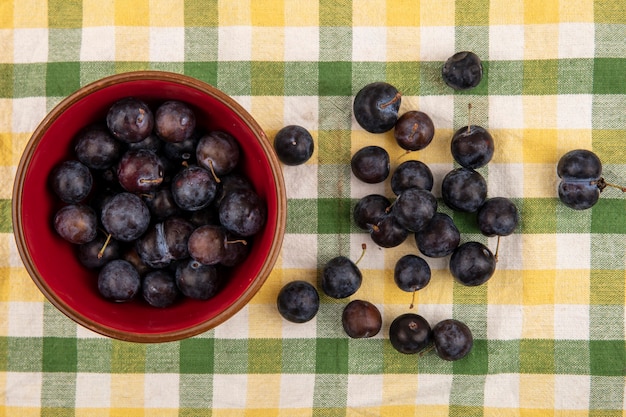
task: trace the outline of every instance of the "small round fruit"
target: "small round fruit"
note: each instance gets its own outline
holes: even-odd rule
[[[430,221],[419,232],[415,233],[416,244],[421,253],[426,256],[434,258],[440,258],[450,255],[458,246],[460,242],[460,233],[453,220],[450,216],[444,213],[436,213]]]
[[[465,168],[476,169],[487,165],[491,160],[493,156],[495,147],[492,135],[485,128],[475,125],[471,125],[462,128],[456,131],[451,140],[451,153],[456,162]]]
[[[351,158],[351,169],[354,175],[363,182],[372,184],[384,181],[390,175],[390,158],[388,152],[383,148],[379,146],[371,145],[358,150]]]
[[[66,205],[56,212],[53,222],[55,230],[62,238],[71,243],[76,244],[84,244],[90,242],[96,238],[97,234],[97,217],[94,211],[91,207],[81,204]]]
[[[120,259],[109,261],[100,271],[98,277],[98,290],[103,297],[112,301],[119,302],[131,301],[136,296],[140,289],[141,285],[140,275],[136,269],[130,262]]]
[[[196,125],[196,119],[194,111],[184,102],[176,100],[170,100],[161,104],[157,109],[154,116],[155,122],[155,131],[160,138],[167,142],[181,142],[191,137],[194,132]]]
[[[178,298],[179,298],[180,292],[176,285],[174,276],[172,272],[164,269],[149,272],[144,278],[142,282],[142,294],[145,301],[153,307],[162,308],[168,307],[175,303]]]
[[[372,226],[377,224],[382,218],[386,214],[386,210],[390,207],[391,203],[385,196],[378,194],[371,194],[363,197],[358,201],[353,210],[353,219],[358,227],[363,230],[371,230]]]
[[[395,318],[391,324],[389,330],[389,339],[392,345],[398,352],[406,354],[416,354],[428,347],[431,343],[432,339],[431,327],[425,318],[417,314],[411,313],[405,313]]]
[[[369,338],[378,334],[382,327],[382,317],[378,308],[370,302],[363,300],[354,300],[347,304],[342,313],[342,323],[344,330],[349,337],[354,338]]]
[[[54,192],[63,202],[71,204],[82,202],[88,196],[92,189],[93,183],[93,177],[88,167],[82,163],[76,160],[69,160],[63,162],[55,167],[50,174],[50,181],[51,187]]]
[[[568,152],[559,159],[557,166],[557,174],[561,179],[558,188],[558,195],[561,202],[570,208],[577,210],[585,210],[590,208],[596,204],[599,199],[605,183],[602,178],[602,164],[598,156],[591,151],[583,149],[576,149]]]
[[[476,212],[485,201],[487,197],[487,183],[483,176],[477,171],[466,168],[457,168],[447,173],[444,178],[441,186],[442,198],[445,204],[453,210],[470,213]]]
[[[421,257],[411,254],[407,254],[400,258],[396,263],[394,270],[394,281],[399,288],[406,292],[413,292],[422,289],[430,282],[431,276],[431,269],[427,262]]]
[[[106,122],[109,129],[113,136],[119,140],[127,143],[140,142],[151,134],[154,126],[154,115],[146,103],[139,99],[131,97],[127,97],[115,102],[108,111],[106,118]]]
[[[446,319],[438,323],[433,327],[432,331],[435,349],[438,356],[443,359],[449,361],[455,361],[463,358],[470,352],[473,346],[473,339],[472,332],[466,324],[460,321],[453,319]]]
[[[396,122],[394,129],[394,137],[398,145],[402,148],[409,151],[415,151],[423,149],[430,144],[434,136],[435,130],[432,119],[425,113],[420,111],[408,111],[401,115]]]
[[[362,281],[362,273],[353,261],[344,256],[338,256],[328,261],[323,268],[321,280],[321,287],[324,293],[329,296],[338,299],[346,298],[353,294],[360,288]]]
[[[516,206],[510,199],[503,197],[495,197],[487,200],[479,209],[477,213],[477,221],[479,229],[484,236],[507,236],[513,233],[517,226],[519,221],[519,214]]]
[[[492,252],[486,246],[479,242],[470,241],[458,246],[450,257],[449,265],[452,275],[462,284],[468,286],[475,286],[480,285],[488,281],[495,272],[496,264],[496,260]]]
[[[151,218],[150,213],[148,208],[141,198],[129,192],[123,192],[115,195],[104,204],[100,217],[102,224],[107,232],[115,239],[125,242],[129,242],[137,239],[146,232],[149,226]]]
[[[205,265],[190,258],[183,261],[177,265],[175,273],[175,281],[177,286],[183,295],[193,299],[203,300],[207,300],[215,296],[221,288],[223,283],[223,277],[217,273],[215,266],[209,265]]]
[[[288,283],[282,287],[277,297],[277,307],[278,311],[283,318],[294,323],[302,323],[307,322],[314,318],[319,309],[320,303],[319,295],[315,287],[306,281],[297,280]]]
[[[430,221],[437,211],[438,204],[436,199],[430,191],[412,188],[402,192],[398,197],[394,204],[391,212],[398,223],[409,231],[416,232],[422,229]]]
[[[398,118],[398,113],[401,102],[401,95],[397,88],[390,84],[385,82],[375,82],[366,85],[359,91],[355,97],[353,105],[353,110],[356,121],[362,128],[371,133],[382,133],[391,130],[394,126]]]
[[[475,53],[466,51],[456,53],[446,61],[442,68],[442,76],[445,83],[452,88],[456,90],[466,90],[476,87],[480,82],[482,78],[483,70],[482,64],[480,59]]]
[[[294,166],[303,164],[311,158],[314,150],[314,141],[308,130],[301,126],[295,125],[289,125],[280,129],[275,136],[274,141],[274,149],[280,161],[286,165]]]
[[[417,160],[410,160],[402,163],[395,169],[391,177],[390,184],[392,190],[395,195],[399,195],[404,191],[410,188],[415,188],[432,191],[434,180],[432,172],[426,164]]]

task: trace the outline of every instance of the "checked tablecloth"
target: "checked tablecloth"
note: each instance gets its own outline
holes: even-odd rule
[[[626,182],[626,4],[621,0],[426,0],[310,1],[90,0],[0,1],[0,415],[13,416],[531,416],[624,416],[626,357],[625,329],[626,197],[616,190],[606,190],[594,209],[573,212],[556,199],[556,163],[561,154],[573,148],[592,149],[602,158],[607,182]],[[282,253],[267,283],[247,307],[218,328],[188,340],[161,344],[135,344],[104,338],[77,326],[45,300],[28,276],[17,253],[11,222],[11,192],[17,164],[30,134],[54,105],[81,86],[110,74],[147,68],[184,73],[216,86],[244,105],[271,137],[286,124],[300,124],[315,137],[316,152],[306,165],[283,168],[288,198],[288,223]],[[448,147],[453,130],[468,124],[468,103],[472,103],[471,122],[488,128],[495,138],[496,152],[491,164],[480,170],[488,180],[489,195],[513,198],[521,212],[521,223],[514,234],[501,240],[497,272],[485,286],[468,288],[455,283],[447,268],[447,259],[428,259],[433,275],[429,285],[417,293],[415,311],[432,323],[451,317],[467,322],[476,340],[471,355],[457,362],[445,362],[431,352],[422,356],[397,354],[388,340],[388,325],[398,314],[409,312],[410,294],[399,290],[392,279],[395,262],[401,255],[418,252],[412,237],[395,249],[380,249],[351,220],[351,209],[360,197],[376,192],[392,197],[388,182],[372,186],[358,182],[351,174],[349,159],[357,149],[374,143],[388,148],[393,168],[406,159],[421,159],[433,170],[438,198],[442,176],[454,167]],[[381,334],[366,340],[350,340],[343,332],[339,318],[347,300],[323,299],[316,319],[300,326],[283,321],[275,309],[276,296],[282,285],[297,278],[316,283],[319,269],[333,256],[359,257],[363,242],[369,246],[360,265],[365,281],[353,298],[367,299],[380,307],[384,322]],[[432,116],[437,133],[429,148],[405,156],[390,134],[369,135],[355,123],[351,107],[354,94],[366,83],[383,80],[394,84],[403,94],[401,112],[417,108]],[[485,76],[478,88],[460,94],[444,85],[439,74],[444,60],[458,50],[474,50],[484,61]],[[473,215],[456,214],[440,203],[440,210],[452,215],[465,240],[479,240],[494,249],[496,239],[480,236]]]

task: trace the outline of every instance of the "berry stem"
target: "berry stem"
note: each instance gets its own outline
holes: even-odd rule
[[[626,187],[611,183],[607,182],[606,182],[604,178],[600,178],[600,179],[591,183],[592,185],[596,185],[598,187],[600,191],[602,191],[607,187],[615,188],[622,191],[622,192],[626,192]]]
[[[498,255],[500,244],[500,240],[501,236],[498,235],[497,238],[496,249],[494,254],[494,258],[497,263],[498,261]]]
[[[409,309],[413,309],[414,307],[415,301],[417,290],[418,289],[414,289],[414,291],[412,293],[412,299],[410,304]]]
[[[220,183],[221,181],[217,175],[216,174],[214,170],[213,163],[213,161],[209,159],[208,163],[210,170],[210,171],[214,178],[216,182],[216,183]]]
[[[400,97],[402,96],[400,92],[397,92],[395,96],[389,101],[385,103],[382,103],[380,106],[381,109],[384,109],[389,106],[392,105],[402,98]]]
[[[112,234],[107,234],[107,237],[102,247],[99,251],[97,255],[97,258],[100,259],[104,256],[104,253],[109,243],[112,236],[110,235]]]
[[[362,246],[362,252],[360,256],[356,262],[355,261],[355,265],[358,265],[359,263],[363,258],[365,254],[367,246],[366,243],[362,243],[361,248]]]
[[[465,133],[470,134],[471,132],[471,110],[472,106],[471,103],[468,103],[468,121],[467,132]]]

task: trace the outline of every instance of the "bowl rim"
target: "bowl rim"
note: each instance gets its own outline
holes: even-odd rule
[[[212,329],[229,319],[246,305],[260,289],[269,276],[281,252],[286,226],[287,199],[282,167],[265,132],[251,114],[230,96],[213,86],[200,80],[184,74],[157,70],[140,70],[109,75],[85,85],[63,99],[49,111],[32,133],[22,153],[16,172],[13,187],[11,204],[13,233],[19,255],[31,279],[49,302],[65,315],[80,325],[101,335],[124,341],[146,343],[157,343],[175,341],[191,337]],[[116,84],[137,81],[152,81],[168,82],[185,86],[217,99],[236,115],[251,131],[258,141],[266,156],[273,175],[273,186],[276,190],[276,199],[277,215],[276,224],[268,254],[255,279],[235,301],[214,317],[192,326],[160,333],[138,333],[117,329],[88,319],[65,303],[52,289],[41,275],[29,252],[22,226],[22,196],[25,177],[34,152],[46,131],[65,111],[91,93]]]

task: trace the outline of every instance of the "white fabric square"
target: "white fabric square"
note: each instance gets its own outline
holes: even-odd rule
[[[6,234],[8,241],[9,254],[8,261],[9,262],[8,266],[13,267],[24,267],[22,259],[19,253],[16,245],[15,240],[12,235]],[[0,261],[0,265],[4,265],[4,261]],[[4,235],[3,238],[4,240]]]
[[[437,96],[424,96],[419,98],[419,110],[427,114],[431,119],[435,128],[435,132],[438,129],[453,129],[454,113],[454,97],[451,95],[439,95]]]
[[[17,98],[13,100],[12,123],[12,129],[14,133],[32,133],[41,121],[47,115],[46,98],[44,97],[29,97],[27,98]]]
[[[523,96],[489,96],[489,127],[493,129],[520,129],[524,128]]]
[[[247,390],[247,375],[243,374],[230,375],[220,374],[215,374],[213,378],[213,398],[212,400],[213,408],[218,409],[224,408],[231,409],[245,408],[246,404]]]
[[[524,26],[520,25],[504,25],[500,26],[489,26],[489,60],[522,60],[524,57]]]
[[[510,408],[518,408],[520,403],[519,399],[520,385],[519,374],[494,374],[492,375],[487,375],[485,379],[484,395],[484,405],[487,407]]]
[[[319,116],[318,107],[319,99],[315,96],[287,96],[283,98],[284,106],[283,122],[285,126],[290,125],[299,125],[311,132],[317,130],[319,125]]]
[[[301,234],[292,234],[286,233],[283,241],[282,262],[282,267],[285,269],[317,269],[317,235]]]
[[[43,337],[43,308],[44,304],[41,302],[10,302],[8,309],[8,336],[13,337]]]
[[[388,180],[379,183],[371,184],[366,183],[358,178],[351,172],[350,175],[350,193],[352,198],[360,198],[370,194],[376,194],[387,195]],[[388,179],[391,177],[391,171],[390,173]]]
[[[555,339],[572,340],[587,340],[589,336],[590,314],[588,305],[572,305],[556,304],[554,307],[554,335]]]
[[[283,165],[283,171],[286,190],[287,199],[308,198],[315,198],[317,195],[317,185],[318,165],[314,164],[301,164],[303,165],[291,166]]]
[[[231,96],[234,100],[248,112],[251,112],[252,106],[252,97],[250,96]]]
[[[556,237],[557,250],[556,263],[556,269],[588,269],[591,261],[590,234],[557,234]]]
[[[442,65],[446,60],[456,52],[455,47],[455,30],[454,26],[421,26],[420,60],[425,61],[441,61]]]
[[[6,390],[4,393],[4,403],[6,406],[27,407],[41,407],[41,401],[42,374],[33,372],[6,372],[5,376]]]
[[[47,62],[48,58],[48,29],[42,28],[27,28],[23,29],[14,29],[14,47],[13,47],[14,63],[32,63]]]
[[[215,338],[236,339],[247,339],[249,336],[249,308],[244,307],[228,320],[221,324],[215,328]]]
[[[307,409],[313,407],[313,397],[310,393],[314,392],[315,382],[315,375],[309,374],[282,374],[280,380],[281,380],[280,391],[280,399],[279,408],[283,409],[296,408]]]
[[[453,375],[425,374],[418,374],[417,394],[416,396],[415,403],[419,405],[423,404],[428,405],[448,405],[450,400],[449,395],[451,391]]]
[[[513,163],[503,164],[490,162],[488,166],[489,171],[489,175],[487,176],[489,195],[494,196],[510,198],[523,198],[524,194],[524,165],[520,163]],[[499,147],[498,138],[494,135],[495,148]]]
[[[303,323],[297,323],[291,322],[281,317],[282,323],[282,337],[286,339],[313,339],[317,337],[317,320],[318,314],[315,317],[307,322]]]
[[[108,27],[86,27],[82,29],[82,37],[80,55],[81,61],[111,61],[115,60],[115,28],[106,26]]]
[[[218,61],[247,61],[251,59],[252,28],[249,26],[229,26],[225,27],[220,27],[219,30]]]
[[[453,315],[453,304],[443,304],[439,303],[433,304],[422,303],[415,304],[413,312],[417,314],[421,315],[433,326],[437,323],[443,320],[451,318]],[[431,264],[431,259],[424,258]]]
[[[589,406],[590,390],[590,377],[582,375],[555,375],[554,385],[554,404],[556,409],[583,410],[588,410]]]
[[[593,23],[559,23],[559,29],[558,56],[560,59],[573,58],[593,58],[595,53],[595,28]]]
[[[523,238],[521,233],[514,233],[508,236],[501,236],[498,251],[497,271],[511,270],[524,270],[523,259]],[[487,245],[491,251],[495,253],[497,245],[498,236],[488,237]]]
[[[144,378],[144,394],[145,408],[178,408],[179,404],[179,374],[168,373],[166,374],[146,374]]]
[[[387,33],[385,27],[376,27],[368,26],[366,27],[353,27],[352,32],[352,57],[353,61],[385,62],[387,57],[386,43]]]
[[[449,172],[454,169],[454,164],[451,157],[451,162],[447,163],[427,163],[433,175],[433,187],[432,192],[435,197],[441,198],[441,188],[442,182],[445,176]]]
[[[557,98],[557,127],[560,129],[592,129],[592,119],[593,97],[592,95],[559,95]]]
[[[97,338],[106,339],[107,337],[95,332],[80,325],[76,327],[76,338],[81,339],[90,339]]]
[[[364,270],[368,269],[377,270],[383,270],[385,263],[385,254],[388,252],[381,248],[371,240],[369,232],[363,230],[363,233],[353,234],[351,236],[350,253],[348,257],[355,263],[360,258],[363,251],[362,245],[365,244],[367,245],[365,254],[358,264],[359,269]]]
[[[107,408],[111,406],[110,400],[111,398],[111,378],[110,374],[84,373],[78,373],[76,377],[76,408]]]
[[[184,44],[185,34],[183,27],[150,27],[150,61],[164,61],[183,62],[185,57],[185,48]]]
[[[487,308],[487,338],[491,340],[515,340],[522,338],[523,320],[523,310],[521,306],[517,305],[503,305],[489,304]]]
[[[285,27],[284,42],[284,61],[316,61],[319,57],[319,31],[317,27]]]
[[[348,375],[347,400],[347,407],[360,407],[377,406],[382,403],[383,381],[383,375]],[[363,388],[367,386],[367,390]]]

